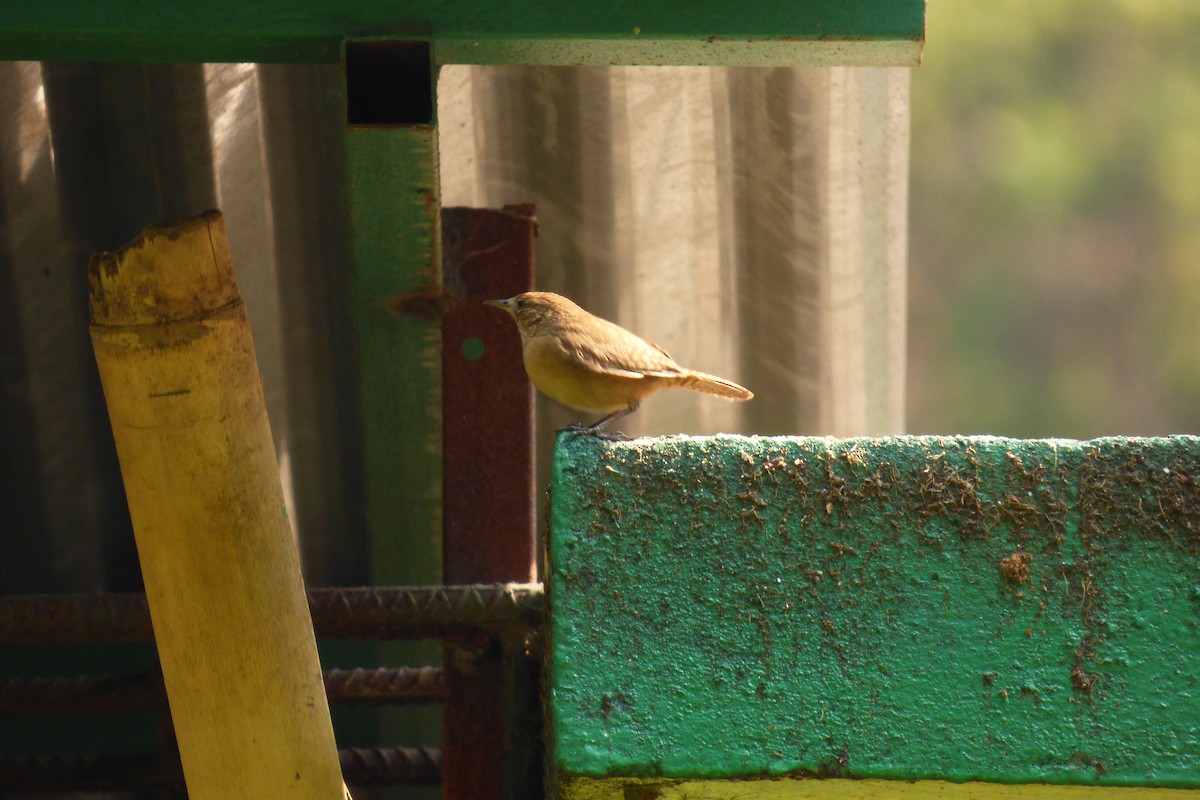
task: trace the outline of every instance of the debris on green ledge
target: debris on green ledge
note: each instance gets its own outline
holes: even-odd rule
[[[983,437],[810,438],[674,437],[615,443],[566,433],[558,440],[552,481],[549,550],[548,756],[554,797],[581,798],[836,797],[992,797],[988,783],[1076,797],[1071,787],[1108,787],[1089,797],[1191,796],[1200,786],[1200,438],[1023,440]],[[926,794],[904,793],[915,779]]]

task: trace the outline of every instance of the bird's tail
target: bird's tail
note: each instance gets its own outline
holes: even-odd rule
[[[682,387],[736,401],[745,401],[753,398],[753,393],[747,389],[737,384],[719,377],[701,372],[689,370],[686,376],[678,385]]]

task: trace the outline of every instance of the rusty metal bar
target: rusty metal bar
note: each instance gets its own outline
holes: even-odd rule
[[[172,763],[156,755],[82,756],[0,757],[0,785],[4,792],[35,792],[176,790],[183,787],[183,774],[178,762]],[[386,785],[438,785],[442,778],[442,753],[438,748],[398,748],[340,749],[338,754],[345,780],[351,786]]]
[[[0,758],[0,786],[9,792],[124,791],[163,791],[183,787],[182,768],[178,762],[171,764],[159,755],[86,756],[82,755],[56,756],[21,756]]]
[[[447,584],[534,580],[536,565],[534,488],[534,399],[532,386],[524,372],[520,339],[506,315],[483,304],[485,300],[509,297],[532,289],[536,222],[531,204],[494,209],[448,208],[442,210],[443,276],[446,302],[442,319],[443,438],[443,577]]]
[[[443,578],[447,584],[532,579],[536,572],[533,391],[523,369],[520,341],[504,316],[483,305],[484,300],[508,297],[532,289],[536,223],[531,205],[500,210],[459,208],[443,209],[443,280],[447,302],[442,319],[443,409]],[[447,800],[500,800],[507,797],[535,798],[541,794],[541,767],[535,752],[540,730],[537,691],[531,698],[513,690],[511,679],[515,664],[525,661],[522,650],[498,646],[485,635],[444,644],[444,662],[448,693],[445,707],[443,744],[447,765],[443,796]],[[534,703],[533,724],[520,731],[511,728],[513,703]],[[532,761],[538,766],[531,773],[524,766]]]
[[[88,676],[13,678],[0,679],[0,715],[81,714],[148,711],[165,708],[167,700],[161,676],[153,672],[123,676]],[[410,705],[440,703],[444,698],[443,672],[440,667],[349,669],[335,669],[324,672],[324,682],[329,703],[343,705]]]
[[[450,638],[487,632],[503,636],[521,636],[541,623],[543,594],[541,584],[488,584],[464,586],[314,589],[307,593],[317,638],[325,639],[393,639]],[[0,596],[0,642],[88,642],[151,641],[153,636],[144,594],[75,594],[71,595]]]
[[[326,589],[310,592],[309,599],[318,638],[373,639],[388,638],[436,638],[468,635],[484,631],[506,635],[541,626],[543,591],[541,584],[507,583],[463,586],[443,586],[423,588]]]
[[[148,608],[144,594],[69,594],[65,595],[16,595],[0,597],[0,641],[14,642],[138,641],[150,641],[152,637]]]
[[[166,707],[167,700],[161,674],[144,673],[127,676],[95,676],[8,678],[0,680],[0,715],[80,714],[148,711]]]
[[[326,692],[330,703],[344,705],[408,705],[440,703],[444,701],[445,691],[442,668],[437,667],[421,667],[417,668],[386,668],[345,670],[335,669],[325,673]]]
[[[338,750],[344,777],[351,786],[380,785],[439,785],[443,779],[443,754],[440,748],[425,747],[357,748]]]

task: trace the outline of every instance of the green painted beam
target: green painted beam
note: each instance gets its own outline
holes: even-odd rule
[[[389,305],[399,295],[433,296],[440,286],[440,256],[436,129],[431,126],[402,126],[386,128],[348,128],[346,133],[354,257],[353,287],[358,340],[367,484],[367,510],[372,542],[373,585],[422,585],[440,582],[441,395],[440,390],[440,329],[437,315],[389,314]]]
[[[145,62],[337,62],[346,38],[433,36],[437,63],[614,64],[716,64],[779,65],[786,64],[917,65],[924,39],[924,0],[758,0],[748,3],[725,0],[596,0],[558,4],[531,0],[209,0],[201,5],[135,0],[7,0],[0,4],[0,60],[136,61]]]
[[[354,257],[352,280],[357,338],[367,491],[366,504],[372,586],[429,585],[441,583],[441,420],[440,321],[436,313],[389,313],[389,306],[396,297],[436,297],[440,289],[441,263],[436,127],[426,125],[386,127],[348,127],[345,134]],[[391,710],[383,714],[384,741],[439,741],[441,733],[439,708]],[[398,643],[383,645],[379,663],[420,665],[440,662],[440,651],[435,643]]]
[[[1199,796],[1200,782],[1200,437],[1026,441],[985,437],[864,439],[680,437],[614,443],[570,433],[559,437],[554,463],[548,567],[550,761],[557,798],[992,797],[1019,795],[1063,796],[1064,786],[1108,787],[1088,796]]]

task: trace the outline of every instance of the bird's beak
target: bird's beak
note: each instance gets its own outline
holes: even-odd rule
[[[495,307],[511,313],[510,304],[510,299],[493,299],[491,300],[484,301],[484,305]]]

